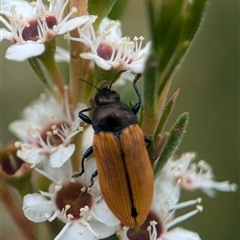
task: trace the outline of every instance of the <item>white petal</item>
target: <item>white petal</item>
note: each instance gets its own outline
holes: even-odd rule
[[[54,212],[53,207],[51,201],[48,201],[45,197],[40,194],[35,193],[33,194],[27,194],[23,199],[23,211],[25,216],[30,220],[34,222],[42,222],[47,220],[49,218],[46,216],[51,216],[53,213]]]
[[[95,61],[96,64],[101,68],[105,70],[109,70],[111,67],[112,66],[103,59],[94,54],[90,53],[81,53],[80,55],[83,59],[87,59]]]
[[[96,55],[89,52],[85,52],[87,53],[81,53],[80,56],[81,57],[84,59],[93,60],[94,59]]]
[[[121,223],[120,222],[113,214],[109,209],[106,204],[105,201],[101,200],[100,201],[95,207],[94,211],[92,213],[93,217],[97,220],[105,224],[110,227],[116,226]]]
[[[72,155],[75,149],[75,145],[73,144],[71,144],[66,147],[65,147],[62,145],[60,145],[57,151],[52,154],[51,154],[50,158],[51,166],[54,168],[58,168],[62,166]]]
[[[91,226],[94,231],[100,235],[100,238],[104,238],[108,237],[112,235],[116,232],[116,228],[114,227],[109,227],[97,221],[92,220],[90,223]]]
[[[7,49],[5,57],[9,60],[18,61],[20,62],[28,59],[29,58],[40,55],[41,54],[44,52],[45,48],[44,44],[40,43],[34,43],[30,42],[32,43],[27,43],[22,45],[18,44],[15,44],[11,46]]]
[[[107,37],[107,39],[113,42],[117,41],[121,38],[122,34],[121,25],[120,21],[114,21],[115,23],[111,28],[110,33]],[[101,33],[105,31],[107,26],[112,20],[108,19],[110,18],[107,18],[107,17],[103,19],[100,24],[99,28],[99,32]]]
[[[20,16],[24,16],[24,19],[32,19],[34,16],[34,12],[35,12],[33,7],[29,2],[21,0],[2,0],[1,3],[1,13],[5,15],[12,15],[12,13],[11,8],[14,4],[17,17],[18,19]]]
[[[74,18],[67,21],[62,24],[60,22],[59,27],[60,28],[57,34],[63,34],[76,28],[82,25],[88,21],[90,19],[89,16],[85,16],[87,15],[80,17],[78,17]]]
[[[36,147],[32,147],[32,148],[22,150],[18,150],[16,155],[24,161],[31,164],[38,164],[38,163],[46,160],[46,155],[41,153],[42,149]]]
[[[17,120],[9,124],[9,130],[20,139],[24,141],[25,140],[26,142],[29,138],[29,137],[27,129],[29,125],[29,122],[25,120]]]
[[[135,73],[142,73],[144,69],[145,59],[140,59],[142,60],[139,60],[130,64],[127,65],[127,69],[134,72]]]
[[[139,53],[139,55],[144,54],[146,55],[149,54],[152,44],[152,42],[146,42],[148,43],[144,46],[145,47],[141,49]]]
[[[103,18],[100,24],[99,28],[99,32],[103,32],[108,24],[110,24],[111,20],[109,18],[105,17],[106,18]]]
[[[80,224],[75,223],[72,223],[64,232],[60,232],[60,233],[54,240],[89,240],[96,240],[96,239],[90,231],[84,226]]]
[[[164,206],[165,208],[166,201],[170,201],[172,203],[170,204],[175,204],[178,202],[180,195],[180,190],[179,186],[170,180],[166,175],[161,172],[157,177],[155,182],[154,191],[154,197],[152,205],[155,210],[156,211],[160,211]],[[161,201],[159,201],[159,196],[161,199]]]
[[[70,52],[65,49],[58,46],[57,46],[55,54],[55,60],[58,62],[69,62],[70,60]]]
[[[164,235],[162,239],[165,240],[201,240],[201,239],[198,234],[182,228],[176,228],[168,232]]]
[[[53,168],[50,163],[50,161],[46,160],[48,161],[44,161],[44,167],[43,165],[44,170],[47,174],[51,175],[51,177],[55,179],[55,182],[57,182],[62,179],[70,179],[72,176],[73,175],[72,170],[72,166],[70,161],[66,161],[60,168]]]
[[[2,39],[12,40],[12,33],[8,30],[4,28],[1,28],[0,31],[0,41],[4,40]]]
[[[214,198],[216,195],[216,191],[212,189],[207,189],[201,188],[202,192],[209,196],[209,197]],[[188,190],[190,189],[185,189]]]
[[[230,184],[229,181],[219,182],[217,182],[213,180],[207,179],[203,179],[199,185],[199,187],[202,191],[208,195],[208,196],[213,197],[215,196],[215,192],[214,190],[225,192],[231,192],[235,190],[233,188],[234,184]]]
[[[117,86],[119,86],[117,85],[122,86],[126,84],[126,81],[128,81],[132,82],[136,75],[136,74],[130,71],[129,71],[122,73],[120,78],[113,84]]]
[[[104,70],[111,70],[109,69],[113,66],[108,63],[108,62],[101,58],[97,56],[98,57],[96,57],[93,59],[98,66]],[[118,62],[115,67],[118,67],[119,66]],[[114,61],[113,63],[115,63]]]

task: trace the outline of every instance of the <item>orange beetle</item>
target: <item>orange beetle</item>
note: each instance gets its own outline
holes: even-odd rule
[[[141,107],[141,97],[136,85],[137,80],[142,76],[138,73],[133,82],[133,86],[138,97],[139,101],[131,110],[125,103],[121,102],[119,94],[109,88],[96,89],[99,91],[95,97],[94,104],[91,108],[85,109],[79,112],[79,117],[85,122],[92,125],[94,132],[94,137],[92,146],[87,149],[82,158],[82,171],[72,177],[78,177],[84,173],[84,161],[90,154],[94,153],[97,165],[97,170],[92,175],[90,188],[94,183],[94,178],[98,175],[101,192],[104,200],[109,208],[118,219],[126,226],[132,228],[140,225],[145,221],[152,203],[154,182],[153,172],[146,148],[145,142],[150,143],[150,139],[144,136],[142,131],[137,124],[137,120],[135,115]],[[92,120],[82,112],[90,111],[93,108],[93,115]]]

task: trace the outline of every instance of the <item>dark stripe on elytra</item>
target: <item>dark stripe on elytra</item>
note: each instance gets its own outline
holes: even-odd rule
[[[129,174],[127,170],[125,158],[124,152],[123,152],[121,148],[121,155],[124,167],[126,173],[126,177],[128,185],[128,190],[131,201],[131,206],[132,204],[131,211],[131,215],[134,219],[135,218],[138,216],[138,213],[134,205],[133,196],[130,182],[129,175]]]

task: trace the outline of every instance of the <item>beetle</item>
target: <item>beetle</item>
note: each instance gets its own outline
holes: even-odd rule
[[[131,108],[120,100],[120,96],[116,91],[112,91],[111,86],[99,89],[94,86],[98,91],[95,96],[93,105],[89,108],[80,111],[78,115],[84,122],[92,125],[94,132],[94,136],[92,146],[87,149],[83,155],[81,165],[82,169],[79,173],[74,175],[73,177],[81,176],[84,172],[84,160],[93,153],[96,159],[97,169],[91,176],[91,183],[90,188],[94,183],[94,179],[98,174],[99,183],[102,195],[108,207],[119,220],[127,227],[132,228],[139,226],[145,221],[152,203],[154,180],[152,168],[147,152],[146,143],[150,144],[150,138],[144,136],[142,131],[138,125],[136,115],[141,106],[141,96],[136,84],[141,75],[137,74],[133,82],[133,87],[138,97],[138,102]],[[83,113],[93,109],[92,119]]]

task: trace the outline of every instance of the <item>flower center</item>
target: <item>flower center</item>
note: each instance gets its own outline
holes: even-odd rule
[[[98,56],[104,59],[105,60],[109,60],[111,58],[113,49],[111,48],[113,47],[108,44],[102,43],[102,45],[101,43],[97,49],[97,52]]]
[[[22,32],[22,37],[25,41],[29,40],[36,41],[38,40],[38,31],[37,27],[38,25],[37,20],[33,20],[29,22],[29,26],[24,28]]]
[[[33,21],[28,22],[28,26],[24,27],[23,31],[22,32],[22,37],[25,41],[29,40],[36,41],[39,39],[39,35],[44,35],[44,31],[48,30],[46,28],[46,27],[49,29],[53,29],[53,25],[57,25],[57,21],[55,17],[50,15],[51,16],[46,17],[46,19],[41,22],[36,20],[31,20]]]
[[[160,220],[156,214],[150,211],[145,221],[141,226],[136,228],[132,228],[128,229],[127,234],[128,239],[131,240],[149,240],[149,234],[148,227],[149,229],[149,224],[151,221],[155,221],[158,223],[154,226],[156,233],[156,238],[153,239],[156,239],[161,235],[163,231]],[[150,239],[152,239],[151,237]]]
[[[52,15],[48,16],[46,19],[46,23],[49,29],[53,29],[54,26],[57,25],[57,19]]]
[[[81,211],[80,210],[86,206],[90,209],[92,205],[92,195],[91,195],[87,193],[82,196],[81,195],[81,189],[85,186],[79,182],[71,182],[63,186],[57,193],[55,201],[57,207],[61,212],[64,208],[66,211],[66,216],[71,218],[73,220],[74,218],[74,220],[78,219],[82,217],[82,215],[80,216]]]
[[[42,140],[48,144],[49,143],[53,146],[57,146],[61,144],[66,137],[67,132],[68,132],[70,125],[65,122],[59,122],[59,123],[52,125],[51,126],[51,127],[41,132],[41,136]]]

